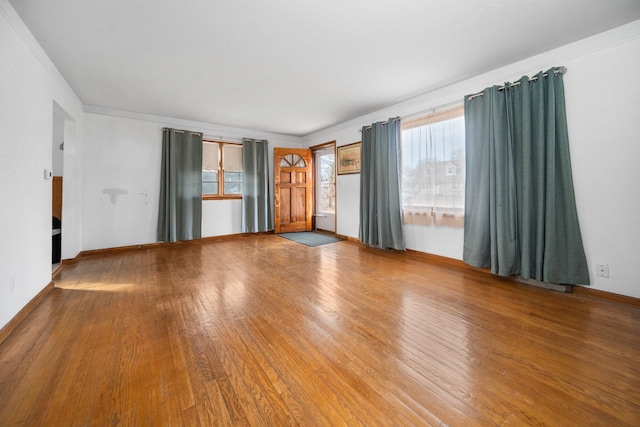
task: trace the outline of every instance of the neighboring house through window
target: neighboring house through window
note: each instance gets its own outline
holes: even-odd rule
[[[445,174],[448,176],[452,176],[457,174],[457,169],[456,165],[450,162],[446,165],[445,170]]]
[[[402,125],[401,152],[401,180],[403,219],[404,223],[445,225],[450,226],[463,226],[464,220],[465,164],[464,114],[463,105],[403,121]]]

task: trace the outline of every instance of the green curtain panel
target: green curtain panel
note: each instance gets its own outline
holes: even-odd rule
[[[186,131],[171,129],[163,129],[161,177],[159,212],[157,234],[158,241],[173,242],[181,240],[201,239],[202,206],[202,134]]]
[[[495,86],[485,89],[481,96],[475,95],[465,97],[466,171],[465,218],[463,261],[477,267],[490,267],[492,272],[499,275],[519,275],[524,278],[559,284],[589,284],[588,270],[579,225],[573,186],[566,119],[563,79],[564,68],[542,72],[533,78],[524,77],[514,84],[505,84],[504,88]]]
[[[268,141],[263,140],[243,139],[243,177],[242,218],[242,233],[249,233],[264,232],[274,229],[269,183],[270,172],[269,174]]]
[[[360,215],[359,238],[363,243],[379,248],[405,250],[402,228],[398,149],[400,138],[400,118],[393,118],[385,122],[378,122],[362,129],[361,169],[360,180]]]

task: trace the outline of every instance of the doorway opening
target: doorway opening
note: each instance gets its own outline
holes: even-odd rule
[[[62,213],[64,162],[64,148],[65,130],[66,114],[60,106],[54,103],[52,117],[52,182],[52,245],[51,249],[52,257],[52,275],[61,267],[62,254]]]
[[[335,142],[335,141],[311,148],[313,153],[314,177],[314,230],[318,230],[327,231],[332,233],[336,233],[336,165]]]

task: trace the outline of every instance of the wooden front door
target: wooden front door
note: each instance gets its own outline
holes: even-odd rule
[[[312,231],[312,183],[311,150],[307,149],[274,148],[274,157],[275,215],[275,233],[306,231]]]

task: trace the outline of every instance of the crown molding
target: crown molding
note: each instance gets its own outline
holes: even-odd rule
[[[565,45],[466,79],[451,83],[397,103],[326,128],[318,130],[307,135],[303,136],[303,143],[310,144],[317,140],[332,139],[337,132],[351,130],[355,136],[360,128],[373,122],[398,116],[403,117],[453,104],[462,101],[465,95],[479,91],[488,86],[499,84],[517,79],[524,75],[535,73],[556,66],[565,65],[564,62],[640,38],[640,19],[621,26]],[[570,67],[567,73],[572,73]]]
[[[269,132],[220,124],[195,121],[128,111],[90,105],[84,105],[84,113],[93,114],[157,123],[166,126],[192,130],[193,131],[202,132],[206,137],[226,139],[233,138],[251,138],[284,141],[300,145],[302,142],[302,138],[297,136]]]
[[[80,104],[82,103],[78,96],[65,79],[56,67],[12,6],[8,0],[0,0],[0,14],[4,17],[15,32],[47,72],[56,84],[60,85],[66,93]]]

